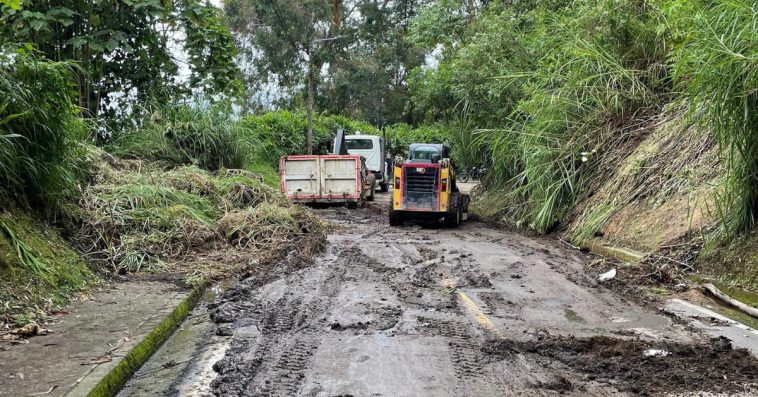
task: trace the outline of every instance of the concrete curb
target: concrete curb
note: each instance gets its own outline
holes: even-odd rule
[[[130,378],[161,346],[178,328],[187,316],[196,306],[205,291],[205,287],[200,287],[195,289],[162,321],[141,341],[131,349],[121,361],[92,386],[90,390],[86,390],[84,385],[73,389],[65,396],[111,397],[116,396]]]

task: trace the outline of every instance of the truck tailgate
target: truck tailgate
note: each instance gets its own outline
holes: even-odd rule
[[[326,155],[322,156],[285,156],[280,159],[281,190],[290,200],[304,202],[356,202],[361,200],[362,187],[361,174],[361,161],[360,156],[348,155]]]

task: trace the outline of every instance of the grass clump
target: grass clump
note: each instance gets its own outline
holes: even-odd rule
[[[326,239],[309,239],[310,235],[324,235],[325,231],[321,222],[310,211],[300,207],[285,207],[270,203],[263,203],[257,206],[227,213],[219,222],[219,230],[225,237],[229,243],[240,248],[253,248],[274,253],[286,247],[296,247],[301,254],[311,255],[323,249]]]
[[[95,178],[97,182],[86,188],[78,205],[68,209],[77,226],[74,234],[77,244],[105,272],[133,273],[140,272],[166,273],[184,276],[194,284],[203,279],[225,277],[264,260],[275,260],[296,247],[312,245],[313,249],[298,251],[304,258],[320,250],[325,234],[318,221],[306,210],[292,206],[279,192],[265,184],[260,176],[248,171],[233,169],[223,169],[213,172],[204,170],[194,165],[182,166],[167,170],[133,160],[121,160],[116,163],[121,172],[107,172],[114,166],[109,164],[97,166],[102,172]]]
[[[755,2],[740,0],[722,0],[711,2],[694,2],[690,4],[680,1],[671,4],[671,18],[680,23],[691,33],[675,54],[674,72],[682,87],[685,99],[689,101],[694,117],[712,130],[724,151],[729,170],[729,179],[726,190],[719,200],[725,230],[731,233],[747,233],[755,227],[758,216],[758,92],[755,87],[758,83],[758,15]]]
[[[74,102],[70,84],[73,66],[65,63],[44,61],[25,53],[19,53],[7,60],[0,52],[0,191],[20,202],[26,201],[33,207],[50,214],[61,200],[76,193],[77,184],[83,174],[82,163],[77,161],[80,154],[80,144],[87,136],[86,123],[79,116],[79,111]]]
[[[216,170],[223,168],[242,168],[254,159],[259,145],[250,132],[234,119],[231,105],[224,103],[203,106],[174,103],[170,104],[147,106],[138,115],[147,115],[143,121],[132,123],[136,126],[117,133],[108,149],[116,156],[142,159],[161,163],[166,166],[187,165],[193,164],[203,169]]]

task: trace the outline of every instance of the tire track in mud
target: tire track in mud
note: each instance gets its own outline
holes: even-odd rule
[[[328,327],[325,315],[331,300],[338,292],[344,273],[336,269],[326,269],[321,266],[312,266],[258,287],[254,279],[243,281],[240,286],[220,298],[212,312],[217,322],[231,322],[238,326],[237,332],[224,358],[213,367],[219,375],[212,384],[215,394],[225,396],[272,396],[297,394],[310,358],[319,345],[318,334]],[[325,255],[324,261],[330,261],[341,258],[345,250]],[[296,294],[291,291],[310,291],[306,294]],[[276,300],[270,297],[280,295]]]

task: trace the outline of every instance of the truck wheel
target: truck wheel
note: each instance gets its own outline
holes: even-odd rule
[[[369,201],[374,201],[375,197],[375,185],[372,184],[370,191],[370,193],[366,200]]]
[[[400,226],[404,223],[403,217],[401,212],[393,210],[393,204],[391,200],[390,202],[389,217],[389,222],[390,226]]]
[[[383,182],[381,183],[380,184],[380,190],[383,194],[384,193],[388,192],[389,188],[389,186],[388,182]]]

